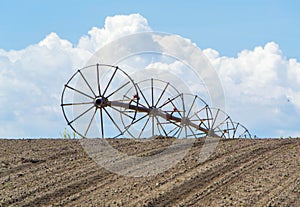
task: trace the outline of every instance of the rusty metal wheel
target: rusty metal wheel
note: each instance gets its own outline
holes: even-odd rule
[[[69,80],[64,87],[61,98],[61,105],[63,113],[68,125],[79,135],[86,138],[100,138],[117,137],[123,135],[135,119],[137,113],[135,107],[139,104],[135,97],[138,92],[136,86],[130,76],[117,66],[101,64],[96,64],[78,70]],[[119,114],[120,112],[130,120],[125,127],[119,124],[120,120],[118,120]],[[123,95],[130,87],[131,90],[125,99]],[[126,108],[130,109],[130,113],[128,113],[118,108]]]

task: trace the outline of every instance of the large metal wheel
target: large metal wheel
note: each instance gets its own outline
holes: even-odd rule
[[[247,128],[238,122],[233,122],[235,128],[233,134],[233,138],[251,138],[251,135]]]
[[[180,110],[180,116],[181,120],[180,124],[181,128],[176,136],[179,138],[197,138],[206,137],[209,132],[211,128],[212,122],[213,120],[212,113],[207,103],[202,99],[199,96],[190,94],[182,94],[182,98],[184,102],[184,106],[183,110]]]
[[[178,90],[173,86],[167,82],[152,78],[138,82],[136,85],[139,94],[136,100],[132,101],[138,104],[136,117],[131,126],[126,132],[132,137],[137,138],[153,138],[158,136],[175,137],[181,127],[178,121],[180,112],[178,109],[183,109],[183,102],[182,97]],[[128,125],[128,121],[132,121],[124,114],[130,114],[130,109],[125,109],[120,115],[124,126]],[[134,88],[132,88],[126,92],[123,99],[128,99]]]
[[[73,75],[65,85],[61,97],[61,105],[65,119],[67,120],[67,124],[79,135],[86,138],[102,138],[117,137],[124,134],[135,119],[137,113],[135,109],[138,105],[137,94],[138,92],[136,86],[131,78],[123,70],[116,66],[100,64],[89,66],[79,70]],[[118,119],[120,113],[127,118],[127,124],[123,127]],[[124,108],[128,108],[128,112],[123,110],[118,109],[121,107]],[[127,92],[126,99],[123,95]],[[127,91],[130,87],[130,92]]]
[[[214,136],[222,138],[233,138],[233,136],[235,128],[233,123],[232,120],[229,115],[220,109],[216,108],[211,108],[212,113],[213,117],[213,121],[211,126],[211,130],[210,131],[209,136]]]

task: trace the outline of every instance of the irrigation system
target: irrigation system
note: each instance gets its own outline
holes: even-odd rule
[[[200,97],[196,95],[182,93],[167,81],[151,78],[136,83],[126,72],[117,66],[102,64],[96,64],[78,70],[68,81],[64,87],[61,98],[61,105],[63,113],[68,125],[79,135],[85,138],[100,138],[121,137],[146,138],[159,136],[181,138],[199,138],[211,136],[223,138],[252,138],[248,129],[238,122],[233,122],[230,116],[220,109],[211,107]]]

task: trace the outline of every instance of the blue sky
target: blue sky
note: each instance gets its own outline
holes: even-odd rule
[[[56,137],[67,127],[60,108],[60,97],[63,86],[76,69],[90,58],[91,53],[113,39],[121,37],[127,30],[131,33],[143,31],[147,28],[153,31],[177,34],[194,42],[201,48],[219,74],[224,90],[228,112],[251,129],[252,133],[260,137],[300,136],[300,54],[300,2],[295,0],[253,0],[249,1],[231,0],[212,0],[208,1],[192,0],[187,1],[171,0],[118,0],[105,1],[101,0],[66,0],[62,1],[54,0],[49,1],[31,0],[2,0],[0,6],[0,137]],[[108,28],[110,24],[115,26],[115,30]]]
[[[171,33],[175,33],[193,40],[201,48],[213,48],[219,51],[222,55],[233,56],[243,49],[252,49],[258,45],[262,45],[270,41],[274,41],[280,45],[281,49],[287,57],[300,59],[300,43],[299,39],[300,33],[300,15],[299,11],[300,5],[299,1],[293,0],[253,0],[249,1],[229,0],[225,1],[217,0],[206,1],[196,0],[183,1],[177,0],[167,0],[161,1],[157,0],[145,1],[136,0],[128,1],[121,0],[101,1],[92,0],[82,1],[78,0],[66,1],[53,0],[49,1],[29,0],[24,1],[18,0],[9,0],[0,2],[0,48],[7,50],[24,48],[41,40],[51,32],[55,32],[61,37],[67,39],[73,43],[76,44],[81,36],[94,26],[102,27],[106,17],[121,14],[139,13],[146,18],[154,31],[161,31]]]

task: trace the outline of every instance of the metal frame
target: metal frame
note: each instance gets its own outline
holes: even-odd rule
[[[182,94],[173,86],[168,82],[152,78],[135,83],[128,74],[117,66],[102,64],[96,64],[78,70],[68,81],[64,87],[61,98],[61,105],[63,113],[68,125],[78,134],[83,137],[116,137],[128,135],[135,138],[146,138],[159,136],[181,138],[198,138],[210,136],[215,136],[223,138],[247,138],[251,136],[248,130],[242,125],[231,120],[230,116],[220,109],[211,108],[200,96],[189,94]]]

